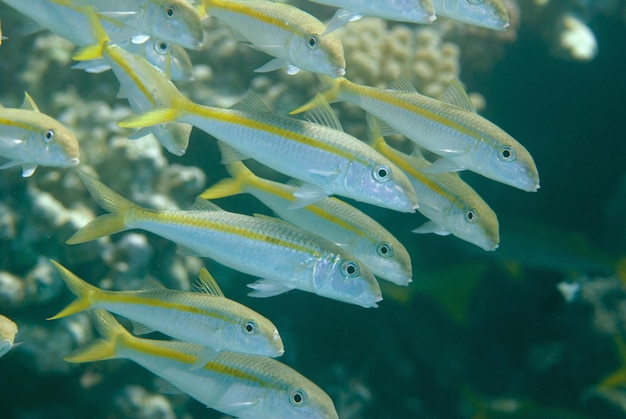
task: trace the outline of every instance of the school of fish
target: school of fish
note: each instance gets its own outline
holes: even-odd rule
[[[350,69],[335,29],[365,16],[419,24],[436,24],[437,15],[493,30],[505,30],[509,23],[503,1],[417,0],[410,1],[312,0],[339,9],[327,24],[292,5],[264,0],[204,0],[195,5],[185,0],[1,0],[41,26],[75,43],[75,68],[97,73],[111,69],[121,86],[118,97],[127,99],[134,115],[118,122],[121,127],[137,128],[131,139],[153,134],[165,149],[179,157],[187,151],[193,126],[218,139],[223,163],[232,177],[210,186],[189,210],[154,211],[131,202],[104,185],[88,167],[76,172],[97,204],[108,212],[89,222],[66,241],[70,246],[131,229],[143,229],[176,243],[186,254],[209,258],[235,270],[258,277],[250,296],[269,297],[296,289],[367,308],[378,306],[383,297],[376,277],[406,287],[414,280],[410,256],[403,244],[373,218],[339,198],[343,197],[400,212],[420,212],[430,220],[412,231],[419,233],[450,234],[491,252],[499,245],[498,220],[492,208],[455,172],[467,170],[525,191],[537,191],[540,180],[531,153],[502,129],[477,114],[458,80],[451,83],[440,101],[423,95],[402,79],[386,90],[349,82]],[[200,270],[196,293],[171,290],[156,282],[136,291],[109,291],[95,287],[52,259],[51,264],[77,298],[50,320],[89,310],[102,339],[67,356],[66,361],[79,363],[127,357],[209,407],[240,418],[339,418],[332,400],[322,389],[277,359],[286,351],[278,329],[268,318],[225,296],[207,269]],[[208,107],[191,101],[171,82],[193,78],[191,63],[184,49],[199,49],[205,43],[202,20],[219,19],[254,48],[273,57],[264,65],[251,71],[315,72],[328,88],[291,113],[306,112],[306,120],[275,114],[252,92],[231,108]],[[40,111],[28,92],[20,109],[0,107],[0,169],[20,166],[22,177],[32,176],[38,166],[73,167],[80,164],[79,142],[69,129]],[[328,102],[349,101],[366,111],[371,138],[358,139],[344,132]],[[225,211],[209,201],[241,193],[252,194],[280,217],[252,216]],[[285,184],[257,177],[242,161],[250,157],[294,180]],[[18,326],[0,315],[0,357],[12,347]],[[171,342],[133,337],[109,312],[131,319],[136,335],[158,331],[174,338]],[[389,146],[383,136],[399,132],[416,144],[411,156]],[[438,156],[434,161],[425,159],[422,149]]]

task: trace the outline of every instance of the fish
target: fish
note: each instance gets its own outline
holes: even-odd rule
[[[175,121],[189,123],[222,141],[236,151],[223,155],[222,162],[228,162],[251,158],[285,175],[299,179],[305,183],[296,193],[298,199],[293,208],[305,206],[331,194],[336,194],[367,203],[402,212],[414,212],[418,205],[414,190],[405,174],[388,160],[358,139],[344,132],[336,116],[327,104],[317,109],[320,113],[308,115],[316,122],[303,121],[270,112],[256,94],[250,93],[230,110],[196,104],[180,93],[174,97],[166,99],[172,106],[160,108],[120,121],[118,126],[139,128]]]
[[[50,260],[60,277],[78,298],[49,320],[59,319],[91,308],[100,308],[128,318],[140,325],[135,329],[141,332],[158,331],[179,340],[198,344],[216,351],[228,350],[232,352],[245,353],[273,357],[281,356],[284,352],[283,342],[275,325],[268,319],[249,308],[225,297],[214,279],[204,267],[200,272],[199,289],[204,292],[187,292],[167,289],[158,283],[140,291],[106,291],[87,283],[56,261]]]
[[[373,131],[372,147],[390,160],[407,174],[420,200],[418,211],[430,220],[412,231],[416,233],[434,233],[440,235],[447,235],[452,234],[487,251],[493,251],[499,246],[499,226],[496,214],[474,189],[461,179],[456,172],[442,173],[427,173],[423,171],[432,165],[418,151],[409,156],[388,145],[375,126]]]
[[[12,0],[5,0],[6,3],[34,21],[38,25],[53,32],[80,47],[96,44],[98,40],[93,30],[90,15],[95,13],[94,7],[87,5],[81,5],[82,1],[73,0],[43,1],[26,0],[22,1]],[[132,39],[137,33],[135,28],[127,26],[116,20],[106,16],[98,15],[100,22],[108,35],[112,38],[113,42],[141,55],[163,71],[169,71],[174,79],[189,77],[191,70],[191,64],[186,53],[173,43],[163,44],[163,38],[143,39],[141,44],[132,43]],[[90,72],[101,72],[110,69],[100,60],[82,64],[73,67]],[[168,57],[159,51],[165,44],[169,52]]]
[[[420,146],[440,156],[436,162],[428,168],[428,172],[435,173],[464,170],[469,170],[496,181],[526,191],[537,191],[539,187],[539,177],[535,163],[528,150],[506,132],[488,120],[478,115],[458,80],[451,82],[443,96],[443,100],[438,100],[419,94],[411,84],[404,80],[399,80],[393,90],[359,85],[341,77],[341,79],[322,79],[332,86],[304,105],[291,112],[293,114],[304,112],[318,106],[324,99],[329,102],[346,101],[354,104],[385,123],[380,126],[383,135],[399,132]]]
[[[203,0],[203,6],[206,13],[219,19],[228,25],[231,29],[251,43],[251,46],[276,58],[255,70],[257,72],[268,72],[286,67],[288,74],[295,74],[301,70],[324,74],[330,77],[340,77],[344,75],[346,66],[342,43],[338,37],[331,33],[324,34],[326,26],[313,16],[291,5],[264,0]]]
[[[113,233],[136,228],[145,230],[161,236],[178,244],[187,254],[210,258],[225,266],[262,279],[248,286],[254,290],[250,295],[256,297],[268,297],[284,293],[292,289],[299,289],[337,300],[366,307],[377,307],[377,302],[382,300],[379,286],[373,275],[361,262],[333,243],[281,220],[269,217],[244,215],[225,211],[207,201],[197,203],[198,210],[186,211],[158,211],[141,208],[122,197],[88,174],[78,170],[79,176],[99,206],[112,213],[99,216],[80,229],[65,242],[69,244],[77,244],[93,240]]]
[[[9,38],[5,36],[2,34],[1,23],[0,21],[0,45],[2,45],[2,41],[6,40],[7,39]]]
[[[507,8],[502,0],[432,0],[436,15],[445,17],[453,20],[472,25],[497,30],[505,30],[509,25],[509,18]]]
[[[304,229],[320,235],[344,248],[365,264],[376,276],[402,286],[408,285],[412,280],[411,259],[405,247],[387,230],[372,218],[350,205],[336,198],[328,197],[299,209],[290,208],[295,199],[294,193],[299,187],[293,184],[283,184],[258,177],[241,162],[234,162],[226,165],[226,170],[234,177],[220,181],[202,193],[201,198],[210,200],[245,192],[253,195],[276,213],[282,218]]]
[[[140,113],[161,106],[170,106],[170,100],[178,91],[175,85],[169,80],[165,74],[143,58],[127,51],[118,45],[111,43],[108,36],[95,15],[91,13],[89,17],[94,36],[99,41],[93,45],[83,47],[74,53],[73,58],[79,61],[90,61],[103,58],[114,73],[120,84],[120,89],[118,97],[127,99],[133,111]],[[179,156],[183,155],[188,147],[192,126],[185,123],[172,122],[156,125],[139,130],[128,138],[135,139],[140,138],[152,133],[170,153]]]
[[[389,20],[412,23],[432,23],[436,18],[434,8],[432,4],[432,0],[389,0],[385,1],[377,0],[310,0],[316,3],[339,8],[327,24],[325,33],[329,33],[350,21],[354,21],[366,16],[378,17]]]
[[[78,140],[69,129],[53,118],[41,112],[29,94],[25,91],[25,97],[20,109],[0,107],[0,156],[10,160],[0,166],[0,170],[21,165],[23,177],[30,177],[39,165],[55,167],[74,167],[80,163],[80,154]]]
[[[113,316],[101,309],[95,311],[95,325],[103,338],[84,348],[79,349],[64,358],[67,362],[81,363],[118,358],[126,358],[142,366],[208,407],[242,419],[280,419],[317,418],[337,419],[338,415],[331,399],[322,389],[290,367],[272,358],[224,351],[215,352],[213,357],[199,368],[192,368],[198,357],[205,350],[201,346],[186,342],[143,339],[133,336],[117,322]]]
[[[0,357],[4,356],[7,352],[17,345],[13,342],[18,331],[18,327],[13,321],[6,317],[0,314]]]
[[[201,21],[201,17],[197,10],[187,0],[137,0],[133,1],[123,0],[68,0],[72,5],[77,6],[91,5],[100,15],[117,20],[134,30],[133,43],[144,43],[148,38],[153,37],[180,45],[185,48],[196,50],[200,49],[204,42],[204,33]]]

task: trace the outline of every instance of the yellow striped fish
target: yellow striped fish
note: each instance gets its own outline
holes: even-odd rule
[[[346,66],[341,41],[333,34],[323,34],[326,28],[324,24],[311,15],[291,5],[265,0],[204,0],[204,8],[209,15],[219,18],[248,41],[257,49],[275,57],[272,61],[254,70],[258,72],[267,72],[286,67],[289,74],[296,74],[300,69],[333,77],[344,76]]]
[[[411,259],[405,247],[386,229],[370,217],[347,203],[331,197],[325,198],[302,208],[290,209],[295,200],[294,193],[298,186],[282,184],[257,177],[241,162],[235,162],[225,166],[233,178],[222,180],[201,194],[203,199],[214,199],[245,192],[253,195],[284,219],[304,229],[320,235],[344,248],[361,261],[378,277],[406,287],[411,281]]]
[[[329,396],[315,384],[291,368],[271,358],[223,351],[216,354],[200,368],[193,368],[204,349],[200,346],[186,342],[149,340],[132,336],[106,311],[96,309],[95,316],[96,326],[103,338],[82,349],[76,351],[65,358],[67,362],[80,363],[116,358],[125,358],[133,361],[171,383],[185,393],[209,407],[230,415],[243,419],[308,419],[312,418],[337,419],[338,415]]]
[[[420,206],[418,211],[431,220],[412,231],[418,233],[434,233],[440,235],[452,234],[491,252],[499,246],[499,226],[496,214],[476,192],[455,173],[427,173],[423,171],[432,165],[424,158],[417,154],[410,156],[394,149],[386,143],[383,137],[374,133],[373,147],[388,158],[404,171],[411,181],[420,199]]]
[[[69,0],[72,5],[91,5],[102,15],[106,17],[116,19],[135,32],[133,43],[144,43],[150,36],[175,43],[190,49],[200,49],[204,41],[204,34],[199,13],[187,0],[137,0],[133,1],[123,0]]]
[[[350,21],[354,21],[366,16],[372,16],[395,21],[414,23],[432,23],[436,18],[432,0],[311,0],[313,2],[339,8],[327,25],[326,33],[330,32]]]
[[[121,47],[112,43],[94,13],[87,14],[94,36],[98,40],[96,44],[79,49],[72,57],[78,61],[104,59],[111,68],[120,83],[120,90],[118,96],[127,99],[132,109],[136,112],[144,112],[160,106],[168,106],[171,98],[176,96],[177,89],[164,73],[156,68],[142,57],[132,54]],[[183,155],[187,149],[192,128],[190,124],[172,122],[165,124],[160,124],[139,130],[128,138],[136,139],[152,133],[168,151],[178,156]]]
[[[6,317],[0,314],[0,358],[4,355],[16,345],[14,342],[15,337],[18,331],[17,325],[13,321]]]
[[[502,0],[432,0],[436,15],[468,24],[498,30],[505,30],[509,25],[509,18],[507,10]]]
[[[138,291],[106,291],[89,284],[55,261],[51,261],[59,274],[70,289],[78,298],[64,309],[48,320],[59,319],[92,308],[102,308],[130,319],[142,325],[139,330],[157,330],[176,339],[195,343],[218,351],[222,350],[274,357],[283,355],[284,349],[283,344],[276,327],[271,321],[251,309],[225,297],[208,271],[203,268],[200,273],[201,288],[205,293],[170,290],[163,287]]]
[[[382,133],[400,132],[419,145],[442,157],[428,170],[432,173],[467,169],[502,183],[527,191],[536,191],[539,187],[539,178],[535,164],[529,152],[511,136],[494,124],[477,114],[458,81],[452,82],[444,96],[447,101],[438,100],[419,94],[409,83],[404,83],[397,89],[383,89],[355,84],[344,78],[334,80],[326,79],[333,86],[321,95],[328,101],[346,101],[356,105],[388,124],[390,129],[383,129]],[[291,113],[299,113],[314,107],[320,102],[319,95],[316,98]]]
[[[68,244],[82,243],[124,230],[136,228],[148,231],[173,241],[198,256],[211,258],[224,265],[262,279],[248,286],[256,290],[249,295],[260,297],[267,297],[298,289],[341,301],[368,307],[375,307],[382,298],[379,286],[373,275],[363,264],[336,245],[322,238],[283,221],[266,217],[253,217],[224,211],[206,201],[204,205],[205,210],[187,211],[158,211],[145,209],[133,204],[111,190],[94,178],[79,171],[79,176],[98,204],[112,213],[98,217],[83,227],[68,240]]]
[[[223,161],[233,161],[248,157],[252,158],[279,172],[304,181],[305,185],[296,191],[297,201],[296,206],[305,206],[331,194],[340,195],[371,204],[403,212],[414,212],[417,207],[417,197],[406,175],[388,160],[361,141],[342,131],[339,122],[327,103],[320,110],[324,113],[317,118],[329,126],[282,116],[270,112],[256,95],[250,95],[235,108],[223,109],[195,104],[178,91],[174,97],[166,98],[169,108],[160,108],[118,123],[123,127],[144,127],[176,121],[190,123],[237,150],[238,154],[224,157]]]
[[[45,166],[64,167],[78,166],[79,162],[79,150],[78,141],[71,131],[53,118],[40,112],[37,106],[29,94],[25,93],[24,101],[19,109],[5,108],[0,105],[0,156],[10,160],[0,166],[0,170],[18,165],[22,167],[22,177],[30,177],[39,165]]]

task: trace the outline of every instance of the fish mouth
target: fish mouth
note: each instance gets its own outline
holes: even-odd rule
[[[75,157],[70,159],[69,158],[68,164],[73,167],[78,166],[80,162],[79,158]]]
[[[345,68],[339,68],[335,70],[334,73],[335,78],[342,77],[344,76],[346,72]]]

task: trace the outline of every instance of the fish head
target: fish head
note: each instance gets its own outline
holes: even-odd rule
[[[321,35],[323,29],[323,25],[318,32],[314,31],[308,32],[296,33],[291,39],[288,46],[288,53],[290,62],[297,67],[304,70],[312,72],[326,75],[332,78],[342,77],[345,73],[346,65],[342,43],[336,35],[332,33]]]
[[[153,0],[148,2],[145,12],[147,15],[147,21],[151,22],[151,34],[155,36],[180,45],[186,48],[198,50],[202,45],[204,41],[204,34],[200,16],[190,3],[184,0]]]
[[[418,206],[418,200],[413,186],[402,170],[382,156],[379,155],[361,163],[354,161],[350,163],[345,172],[343,187],[346,191],[346,196],[381,207],[403,212],[414,213]]]
[[[437,9],[435,12],[462,22],[491,29],[500,30],[505,30],[509,25],[509,19],[508,12],[502,0],[442,0],[441,9]]]
[[[55,120],[42,114],[39,114],[39,120],[33,128],[28,139],[30,150],[31,148],[33,162],[42,166],[69,167],[77,166],[80,161],[80,156],[78,140],[70,130]]]
[[[149,40],[142,44],[136,44],[129,42],[123,47],[130,52],[143,57],[154,66],[160,69],[167,74],[168,72],[172,80],[181,81],[189,81],[193,80],[193,75],[192,64],[188,55],[184,48],[169,41],[151,37]]]
[[[382,294],[378,283],[371,272],[358,260],[337,247],[335,253],[331,253],[326,257],[318,259],[315,264],[313,283],[313,290],[316,294],[336,300],[359,305],[367,308],[372,307],[377,307],[377,302],[382,301]]]
[[[412,280],[412,271],[411,260],[408,252],[404,246],[394,237],[390,235],[379,241],[362,240],[352,251],[356,258],[365,261],[369,269],[378,277],[389,281],[401,286],[407,286]]]
[[[255,407],[263,411],[252,412],[248,417],[264,417],[276,419],[335,419],[339,418],[331,398],[318,386],[299,373],[284,365],[278,364],[273,369],[273,373],[279,376],[277,380],[282,384],[279,388],[266,391],[263,398],[263,403],[258,403]]]
[[[460,203],[462,205],[455,205],[453,209],[445,216],[449,217],[446,223],[452,234],[487,251],[493,251],[499,246],[499,225],[497,217],[494,211],[476,194],[476,196]]]
[[[522,145],[502,131],[485,141],[480,142],[475,151],[475,161],[477,165],[482,170],[481,174],[502,183],[521,189],[525,191],[534,192],[539,189],[539,177],[537,169],[533,159],[529,152]]]
[[[284,346],[282,340],[276,327],[270,320],[246,307],[241,304],[240,311],[236,316],[238,320],[234,325],[232,332],[227,334],[230,336],[223,336],[227,341],[224,345],[226,349],[243,353],[272,357],[280,357],[284,352]]]

